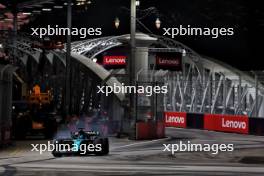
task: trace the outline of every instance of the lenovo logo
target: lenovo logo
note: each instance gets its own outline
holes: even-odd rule
[[[174,52],[166,52],[168,53],[161,52],[156,54],[156,68],[157,70],[162,69],[176,71],[181,71],[182,69],[182,53]]]
[[[183,123],[181,124],[185,123],[185,118],[184,117],[174,116],[166,116],[166,122],[171,123]]]
[[[246,129],[247,127],[247,126],[246,122],[240,121],[226,120],[223,118],[222,119],[222,127],[227,128],[242,129]]]
[[[125,65],[126,63],[126,56],[104,56],[103,60],[103,64],[106,65]]]
[[[185,112],[166,112],[164,113],[165,117],[165,123],[167,127],[177,127],[186,128],[186,119],[187,113]]]
[[[204,129],[211,130],[229,132],[233,132],[247,134],[249,130],[248,126],[249,122],[248,121],[248,117],[246,116],[227,115],[212,114],[205,114],[204,117]]]
[[[178,59],[173,59],[165,58],[157,57],[157,63],[158,65],[171,66],[179,66],[180,64],[180,60]]]

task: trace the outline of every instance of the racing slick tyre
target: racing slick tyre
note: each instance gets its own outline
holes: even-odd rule
[[[102,146],[102,150],[101,151],[96,153],[96,155],[108,155],[109,153],[109,142],[108,138],[102,138],[100,139],[99,139],[97,144],[101,144]]]

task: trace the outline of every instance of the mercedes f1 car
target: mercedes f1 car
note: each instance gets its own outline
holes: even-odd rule
[[[109,152],[109,142],[108,138],[102,137],[100,136],[99,132],[93,131],[85,131],[81,128],[79,131],[71,133],[71,138],[65,139],[55,139],[53,142],[54,146],[54,150],[52,152],[53,156],[56,157],[60,157],[64,155],[86,155],[90,154],[101,155],[107,155]]]

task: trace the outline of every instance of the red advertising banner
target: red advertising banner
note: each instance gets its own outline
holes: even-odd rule
[[[165,121],[166,127],[175,127],[186,128],[187,124],[186,121],[187,113],[185,112],[164,112]]]
[[[108,65],[112,66],[119,65],[119,66],[122,65],[126,65],[126,56],[104,56],[103,59],[103,65],[109,66]]]
[[[218,131],[227,132],[231,132],[247,134],[249,133],[249,121],[248,116],[242,116],[244,115],[239,116],[231,115],[225,115],[209,114],[205,114],[204,117],[204,129]]]
[[[182,69],[182,53],[179,53],[173,52],[171,53],[157,53],[156,56],[156,65],[157,69],[163,69],[175,71],[181,71]]]

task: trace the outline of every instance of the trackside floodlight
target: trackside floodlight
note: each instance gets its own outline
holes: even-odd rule
[[[117,29],[118,29],[120,25],[120,21],[119,18],[116,18],[114,22],[114,24],[116,28]]]
[[[161,22],[159,18],[157,18],[155,22],[156,28],[159,29],[160,29],[161,26]]]

